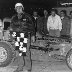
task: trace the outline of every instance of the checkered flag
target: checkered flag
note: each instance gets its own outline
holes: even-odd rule
[[[15,50],[18,50],[19,52],[19,54],[20,56],[26,53],[27,49],[28,36],[24,33],[20,33],[14,32],[13,31],[12,36],[15,40]]]

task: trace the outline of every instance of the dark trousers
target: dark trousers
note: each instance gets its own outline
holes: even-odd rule
[[[49,34],[50,36],[59,37],[60,36],[60,32],[57,28],[57,30],[53,30],[51,29],[49,30]]]
[[[19,64],[18,67],[19,70],[21,70],[24,66],[26,70],[32,70],[32,64],[31,57],[30,44],[30,39],[29,37],[27,45],[27,49],[26,56],[22,56],[23,58],[24,63],[23,64]]]

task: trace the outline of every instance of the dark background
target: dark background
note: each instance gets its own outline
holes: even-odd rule
[[[52,7],[60,6],[59,5],[60,2],[70,1],[72,0],[0,0],[0,18],[9,17],[11,17],[15,12],[14,7],[17,2],[19,2],[23,3],[24,7],[25,7],[25,11],[28,13],[32,14],[33,10],[36,10],[42,15],[44,9],[50,10]]]

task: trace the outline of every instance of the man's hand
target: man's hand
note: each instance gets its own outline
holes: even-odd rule
[[[8,29],[11,31],[13,31],[13,29],[11,28]]]
[[[35,42],[35,36],[32,36],[31,39],[32,42]]]
[[[61,31],[61,29],[58,30]]]

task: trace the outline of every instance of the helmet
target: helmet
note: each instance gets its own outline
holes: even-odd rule
[[[21,3],[16,3],[15,6],[15,8],[19,6],[21,6],[23,9],[23,4]]]

